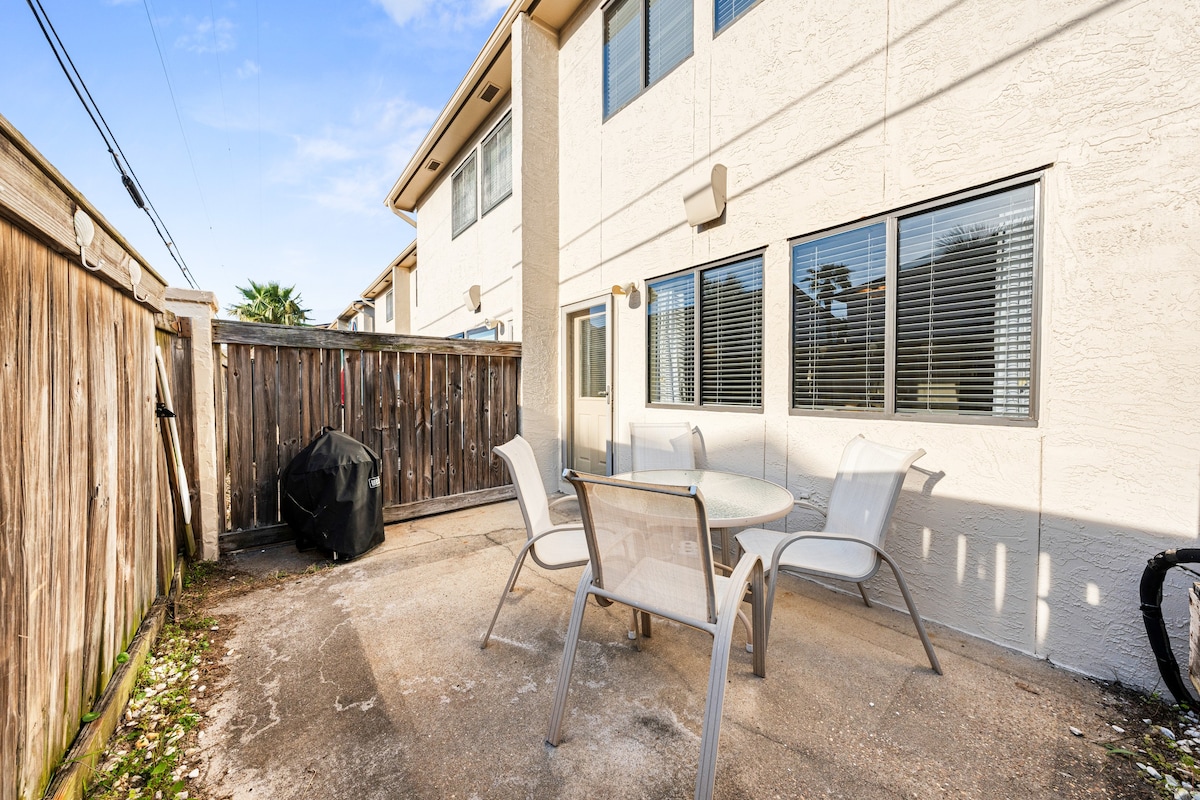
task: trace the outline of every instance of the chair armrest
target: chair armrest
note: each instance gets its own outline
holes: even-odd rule
[[[811,500],[807,494],[798,498],[794,502],[795,509],[805,509],[815,511],[823,516],[827,516],[828,511],[826,507],[819,505]]]
[[[816,539],[851,542],[863,545],[872,549],[882,557],[890,562],[890,558],[882,548],[871,542],[856,537],[843,534],[820,532],[803,532],[795,534],[790,534],[778,542],[772,556],[770,567],[772,574],[778,569],[781,556],[786,549],[796,542],[806,539]]]
[[[565,495],[549,502],[548,507],[553,510],[556,506],[569,501],[576,501],[579,499],[574,495]]]

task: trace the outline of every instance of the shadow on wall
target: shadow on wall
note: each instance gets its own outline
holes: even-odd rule
[[[909,472],[885,547],[904,570],[923,618],[1087,674],[1149,691],[1163,687],[1142,623],[1138,586],[1146,561],[1167,548],[1193,546],[1196,538],[1122,525],[1095,516],[1055,514],[1015,505],[1024,495],[989,502],[952,497],[960,464],[931,469],[918,463]],[[794,453],[790,465],[786,445],[775,435],[756,440],[740,431],[724,439],[721,431],[707,438],[699,427],[692,429],[698,466],[783,480],[797,496],[807,495],[820,506],[827,502],[834,476],[797,473]],[[1169,571],[1163,590],[1163,610],[1177,661],[1186,669],[1189,613],[1187,591],[1193,579],[1179,569]],[[866,584],[874,601],[903,610],[903,600],[886,570]],[[818,513],[799,509],[783,520],[763,526],[775,530],[820,530],[825,522]],[[614,442],[615,472],[629,468],[629,442]],[[833,584],[834,588],[855,593],[853,585]]]

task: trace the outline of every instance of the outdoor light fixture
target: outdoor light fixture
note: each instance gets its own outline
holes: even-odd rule
[[[689,188],[684,195],[684,204],[688,221],[691,226],[698,226],[719,218],[724,211],[726,202],[727,168],[719,163],[712,166],[710,174],[699,183]]]
[[[463,300],[465,308],[472,313],[478,313],[481,308],[481,292],[480,285],[476,284],[470,286],[468,290],[463,293]]]
[[[504,331],[504,324],[502,320],[498,319],[489,319],[491,318],[483,320],[483,325],[486,329],[493,330],[497,330],[498,334],[502,334]]]
[[[631,295],[637,291],[637,282],[631,282],[624,284],[616,284],[611,287],[611,294],[618,296],[622,296]]]

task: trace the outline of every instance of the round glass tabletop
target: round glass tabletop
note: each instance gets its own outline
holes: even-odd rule
[[[704,500],[710,526],[716,528],[737,528],[775,520],[785,516],[794,508],[794,496],[787,489],[764,479],[713,470],[699,469],[687,470],[672,469],[668,470],[645,470],[620,474],[613,477],[639,482],[676,486],[697,486]]]

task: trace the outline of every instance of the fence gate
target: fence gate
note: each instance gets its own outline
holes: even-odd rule
[[[228,494],[220,498],[228,516],[222,515],[221,549],[225,552],[291,539],[292,534],[279,516],[279,472],[325,426],[345,431],[381,456],[385,522],[389,522],[511,498],[515,495],[502,462],[492,455],[492,446],[510,440],[517,432],[521,344],[417,337],[223,321],[213,321],[213,347],[225,346],[224,408],[218,412],[218,438],[228,446],[217,450],[227,458]]]

